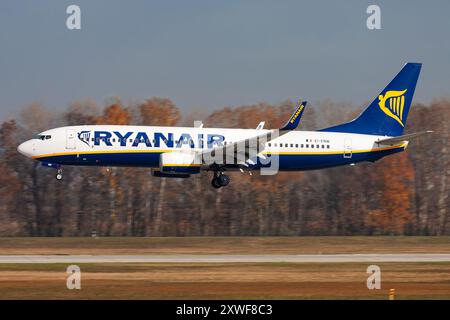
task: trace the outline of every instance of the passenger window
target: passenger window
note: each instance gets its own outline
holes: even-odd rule
[[[304,144],[301,144],[300,147],[303,148],[304,148]]]
[[[293,145],[293,144],[290,145],[292,149]]]
[[[298,148],[298,144],[296,144],[295,147]]]
[[[321,146],[323,150],[325,147],[324,145]]]
[[[320,145],[316,145],[317,148],[320,148]]]
[[[271,143],[268,143],[268,146],[271,147]]]
[[[274,143],[274,147],[277,147],[277,143]]]
[[[309,148],[309,144],[306,144],[306,148]]]
[[[327,145],[328,150],[330,147],[330,145]]]
[[[311,144],[311,148],[314,148],[314,146],[315,145]]]

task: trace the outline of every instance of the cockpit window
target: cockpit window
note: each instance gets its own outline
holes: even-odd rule
[[[40,140],[46,140],[51,139],[51,135],[37,135],[36,138]]]

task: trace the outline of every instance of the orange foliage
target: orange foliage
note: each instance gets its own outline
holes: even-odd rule
[[[411,207],[413,192],[414,170],[411,162],[406,153],[405,153],[386,158],[382,163],[383,167],[380,174],[381,182],[381,209],[371,210],[368,214],[366,222],[370,226],[375,227],[385,232],[396,234],[404,234],[405,226],[412,220]]]
[[[97,124],[107,124],[126,125],[130,123],[131,117],[131,116],[128,110],[124,108],[119,104],[115,103],[105,108],[102,116],[98,118],[97,119]]]
[[[178,108],[170,99],[154,97],[145,101],[144,103],[139,106],[139,110],[141,117],[143,125],[166,126],[172,126],[176,125],[179,121],[181,117],[180,112]]]

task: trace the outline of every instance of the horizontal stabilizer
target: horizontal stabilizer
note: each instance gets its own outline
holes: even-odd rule
[[[423,132],[413,133],[386,139],[380,140],[376,142],[379,144],[383,144],[387,145],[400,143],[406,141],[408,141],[412,139],[426,134],[433,133],[433,131],[425,131]]]

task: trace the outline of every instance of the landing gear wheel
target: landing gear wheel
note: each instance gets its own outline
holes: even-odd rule
[[[56,179],[59,181],[63,179],[62,169],[58,169],[56,176]]]
[[[215,188],[217,189],[221,187],[221,185],[219,179],[214,177],[212,180],[211,185]]]
[[[230,180],[229,176],[228,176],[224,174],[223,174],[218,177],[218,180],[221,186],[227,186],[229,184]]]
[[[227,186],[230,182],[230,180],[229,176],[226,175],[219,171],[215,171],[214,174],[214,176],[211,182],[212,186],[217,189],[221,187]]]

